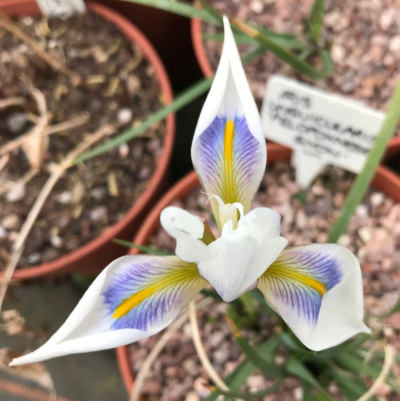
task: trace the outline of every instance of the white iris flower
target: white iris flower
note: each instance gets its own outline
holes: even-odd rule
[[[214,240],[206,240],[204,224],[199,218],[179,208],[169,207],[162,212],[161,223],[165,230],[176,239],[176,256],[158,256],[142,255],[121,257],[110,264],[95,280],[64,324],[42,347],[31,353],[12,360],[12,365],[36,362],[68,354],[93,351],[125,345],[155,334],[165,328],[198,293],[210,283],[226,303],[233,301],[246,291],[257,287],[264,295],[266,301],[286,322],[300,340],[309,348],[316,351],[334,346],[361,332],[370,332],[363,322],[363,297],[360,265],[354,255],[342,246],[331,244],[315,244],[284,249],[288,241],[280,235],[280,215],[269,208],[250,209],[252,200],[263,176],[266,164],[266,148],[259,115],[248,85],[228,20],[224,18],[225,38],[221,60],[212,86],[200,116],[193,140],[191,153],[194,166],[205,192],[212,195],[211,206],[222,235]]]

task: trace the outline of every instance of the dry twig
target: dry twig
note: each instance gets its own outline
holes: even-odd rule
[[[11,97],[1,100],[0,101],[0,110],[5,108],[13,106],[22,105],[24,104],[24,98],[22,97]]]
[[[394,351],[392,347],[388,344],[383,344],[384,351],[385,357],[381,372],[377,378],[369,388],[367,392],[357,399],[357,401],[367,401],[371,399],[375,395],[379,389],[381,385],[385,383],[386,378],[390,372],[392,366],[394,362]]]
[[[43,129],[40,135],[44,136],[78,127],[87,122],[89,118],[89,114],[84,114],[68,121],[67,121],[49,126]],[[0,149],[0,156],[9,153],[13,151],[22,145],[26,141],[27,137],[30,133],[29,132],[20,136],[14,140],[9,142]]]
[[[135,380],[135,384],[132,391],[129,401],[138,401],[146,378],[151,367],[154,362],[175,331],[176,331],[187,321],[189,317],[188,312],[186,312],[183,314],[174,321],[164,333],[147,357],[143,363],[140,370],[137,375]],[[198,310],[204,309],[212,303],[212,299],[206,298],[198,303],[197,306]]]
[[[36,124],[28,133],[24,135],[25,139],[21,144],[22,149],[26,155],[30,164],[33,169],[39,169],[43,160],[43,156],[47,149],[49,141],[47,137],[42,136],[42,132],[48,125],[49,120],[48,117],[46,99],[43,93],[38,89],[31,87],[30,90],[32,96],[36,102],[39,113],[39,118]]]
[[[4,12],[0,11],[0,26],[4,29],[13,34],[33,49],[41,58],[45,62],[51,67],[55,70],[60,72],[68,76],[71,80],[74,85],[78,85],[82,80],[81,76],[75,72],[71,70],[64,65],[56,58],[45,51],[29,36],[24,32],[16,25],[13,22]]]
[[[14,244],[11,256],[4,273],[3,280],[0,284],[0,311],[1,311],[3,300],[14,271],[22,254],[25,241],[43,206],[52,189],[63,174],[72,164],[75,158],[105,136],[110,135],[115,132],[118,126],[117,124],[113,125],[108,125],[99,129],[94,133],[90,135],[68,154],[61,163],[55,166],[44,186],[43,186],[18,235],[18,237]]]
[[[196,308],[194,302],[190,302],[189,307],[189,314],[192,333],[192,337],[195,348],[201,362],[208,375],[218,388],[225,391],[229,391],[230,389],[220,377],[215,370],[207,356],[201,340],[196,314]]]

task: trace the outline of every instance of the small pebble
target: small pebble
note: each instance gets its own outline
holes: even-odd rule
[[[6,195],[6,200],[11,203],[17,202],[18,201],[25,197],[26,192],[25,185],[21,184],[16,184]]]
[[[130,122],[132,120],[132,116],[133,114],[131,109],[127,108],[122,108],[124,109],[120,109],[117,114],[117,121],[122,124],[126,124]]]
[[[20,221],[19,217],[15,214],[11,214],[3,218],[2,222],[1,220],[1,225],[7,230],[11,230],[16,228]]]
[[[104,206],[99,206],[94,209],[91,210],[90,215],[90,219],[95,222],[102,220],[106,218],[108,213],[107,208]]]
[[[64,191],[59,195],[57,199],[59,203],[64,204],[69,204],[71,203],[72,195],[70,191]]]
[[[23,129],[25,126],[27,122],[27,117],[25,113],[17,112],[19,113],[14,113],[9,116],[6,121],[6,125],[9,130],[14,133],[20,133]]]

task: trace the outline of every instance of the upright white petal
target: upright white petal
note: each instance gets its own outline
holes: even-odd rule
[[[250,212],[239,220],[237,229],[233,229],[233,224],[231,220],[224,225],[221,237],[207,246],[208,257],[198,261],[198,268],[201,276],[212,285],[225,302],[229,302],[237,298],[244,292],[256,284],[259,277],[265,270],[279,255],[287,243],[286,239],[280,236],[280,215],[269,208],[259,208]]]
[[[56,357],[74,353],[88,352],[112,348],[128,344],[157,333],[170,323],[178,314],[181,308],[193,299],[196,294],[208,284],[201,278],[195,265],[185,263],[175,256],[167,257],[149,256],[138,255],[121,257],[110,264],[94,281],[67,320],[55,334],[42,346],[32,353],[20,357],[13,360],[10,365],[13,366],[42,361]]]
[[[311,245],[295,247],[284,250],[277,260],[269,266],[259,280],[258,287],[263,293],[267,302],[285,321],[299,339],[309,348],[315,351],[322,350],[339,344],[358,333],[370,331],[363,322],[363,296],[361,272],[360,266],[354,255],[344,247],[334,244],[315,244]]]
[[[202,110],[196,129],[192,145],[192,159],[195,169],[206,192],[210,194],[219,196],[225,204],[241,203],[244,207],[245,212],[249,211],[252,199],[257,190],[264,172],[266,163],[266,147],[259,114],[247,82],[228,19],[224,17],[225,38],[220,63],[217,70],[214,81]],[[213,211],[218,220],[217,209],[217,202],[212,198]]]
[[[184,210],[176,207],[171,206],[164,209],[161,214],[160,219],[162,227],[174,238],[176,239],[176,248],[175,252],[178,257],[187,262],[197,262],[208,254],[207,248],[205,243],[201,241],[204,233],[204,226],[199,217],[195,216]]]

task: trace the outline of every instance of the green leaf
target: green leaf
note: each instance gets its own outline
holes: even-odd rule
[[[202,291],[201,289],[201,294],[205,296],[206,297],[210,297],[220,302],[223,302],[222,298],[221,298],[215,290],[203,289]]]
[[[303,50],[306,46],[301,42],[293,35],[285,35],[262,29],[258,27],[258,30],[262,31],[268,37],[275,43],[280,46],[287,49],[299,50]],[[243,34],[240,30],[234,28],[234,34],[235,40],[237,44],[245,44],[250,45],[256,43],[256,40],[247,35]],[[224,33],[215,33],[213,34],[203,33],[201,37],[205,40],[224,41]]]
[[[242,304],[249,317],[250,321],[250,322],[253,326],[255,325],[257,321],[257,317],[255,309],[252,300],[252,298],[248,292],[246,292],[240,296],[239,300]]]
[[[221,15],[213,9],[213,7],[209,4],[207,0],[198,0],[200,3],[202,7],[214,21],[215,23],[219,25],[223,25],[223,20]]]
[[[307,382],[303,380],[302,383],[302,400],[305,401],[310,401],[312,398],[312,386]]]
[[[226,316],[226,320],[238,344],[242,351],[253,364],[261,370],[264,374],[270,378],[274,378],[278,377],[282,373],[282,369],[278,367],[274,364],[273,354],[272,351],[274,351],[279,343],[277,338],[275,341],[275,347],[271,348],[271,352],[265,357],[261,356],[259,352],[255,348],[251,346],[243,336],[239,329],[234,322],[229,316]]]
[[[249,360],[245,360],[231,373],[227,376],[224,380],[229,388],[233,390],[238,390],[245,382],[247,378],[251,375],[255,368],[255,365]],[[279,340],[275,335],[267,340],[262,344],[258,347],[256,347],[257,352],[261,355],[268,355],[272,353],[276,348],[279,344]],[[218,392],[214,392],[207,397],[205,401],[215,401],[218,396]]]
[[[164,119],[170,114],[177,111],[199,96],[206,92],[210,87],[212,82],[212,78],[203,79],[190,87],[180,95],[171,103],[153,114],[138,126],[122,133],[118,135],[114,138],[101,145],[98,146],[82,154],[74,160],[74,165],[104,153],[115,147],[116,147],[142,134],[155,124]]]
[[[215,23],[215,21],[210,15],[207,11],[195,7],[191,4],[186,2],[174,0],[122,0],[124,1],[144,5],[160,9],[164,11],[170,12],[184,17],[191,18],[197,18],[202,20],[206,22]]]
[[[290,373],[298,377],[309,384],[321,390],[324,390],[320,384],[314,376],[304,364],[294,356],[290,356],[285,365],[286,370]]]
[[[305,26],[305,34],[311,41],[315,42],[318,40],[323,20],[324,10],[325,3],[324,0],[315,0],[312,7]]]
[[[104,153],[134,138],[139,136],[145,132],[153,125],[166,118],[169,114],[177,111],[207,91],[211,86],[213,78],[209,78],[201,80],[186,90],[176,98],[171,104],[166,106],[153,114],[138,126],[122,133],[101,145],[94,147],[93,149],[83,153],[74,160],[73,164],[79,163]],[[265,52],[263,48],[259,48],[242,57],[242,61],[244,65]]]
[[[251,27],[238,20],[233,19],[230,21],[246,34],[253,38],[262,46],[276,55],[280,59],[285,62],[298,72],[313,79],[323,79],[330,75],[332,70],[332,62],[329,54],[325,51],[321,52],[321,59],[323,63],[323,66],[321,70],[316,69],[292,53],[288,51],[281,46],[278,45],[265,35],[259,30]]]
[[[137,244],[127,241],[119,239],[113,239],[113,242],[119,245],[130,248],[135,248],[147,254],[157,255],[161,255],[165,256],[174,254],[167,252],[151,247]]]
[[[362,171],[356,178],[348,195],[344,203],[340,213],[333,225],[326,242],[331,243],[335,243],[346,230],[351,217],[354,213],[357,206],[364,196],[374,175],[375,171],[381,160],[385,152],[389,140],[396,128],[400,117],[400,78],[399,78],[393,95],[387,112],[386,117],[370,151]]]
[[[355,377],[350,378],[344,375],[336,370],[330,370],[330,374],[335,381],[336,381],[339,386],[341,390],[348,400],[355,400],[364,394],[367,390],[365,386],[361,382],[357,381]]]

